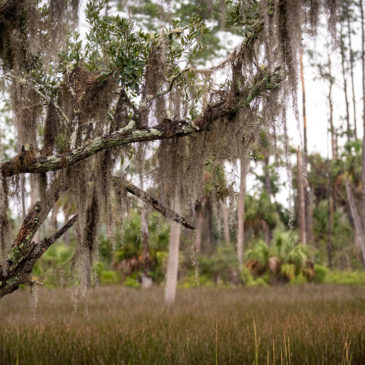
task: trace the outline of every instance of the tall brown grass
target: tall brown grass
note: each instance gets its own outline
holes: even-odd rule
[[[312,286],[293,287],[230,289],[203,288],[178,291],[176,305],[171,308],[164,307],[162,290],[158,288],[145,291],[118,287],[106,287],[89,290],[85,298],[74,298],[72,289],[41,289],[37,307],[32,309],[29,290],[21,290],[0,300],[0,363],[7,364],[309,364],[365,364],[365,289],[360,287]]]

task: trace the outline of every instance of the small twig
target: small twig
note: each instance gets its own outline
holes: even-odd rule
[[[147,100],[147,104],[148,104],[153,100],[157,98],[165,95],[170,92],[171,92],[172,89],[174,84],[179,77],[184,73],[194,70],[194,69],[190,67],[180,71],[176,76],[174,76],[170,83],[168,88],[165,90],[159,93]]]
[[[53,103],[55,107],[60,113],[68,126],[71,130],[71,125],[69,119],[64,112],[61,107],[57,104],[53,102]],[[51,103],[52,102],[50,98],[44,94],[38,89],[34,86],[33,85],[33,90],[37,93],[44,99],[49,103]]]

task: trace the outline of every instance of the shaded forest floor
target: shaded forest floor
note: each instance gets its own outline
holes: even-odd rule
[[[37,297],[30,297],[29,289],[21,290],[0,300],[0,363],[7,364],[256,364],[365,364],[365,291],[364,287],[306,285],[293,287],[220,289],[214,288],[203,288],[178,291],[176,306],[168,310],[163,304],[163,290],[158,288],[145,291],[120,287],[103,287],[90,290],[85,299],[76,299],[74,289],[40,289]],[[36,309],[31,303],[39,299]]]

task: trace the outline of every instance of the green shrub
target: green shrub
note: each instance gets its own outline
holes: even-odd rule
[[[98,238],[99,243],[98,248],[99,252],[99,256],[101,259],[109,264],[112,262],[113,254],[113,245],[111,241],[106,236],[102,236]]]
[[[96,275],[97,279],[98,282],[102,285],[109,285],[116,284],[120,283],[121,279],[120,274],[113,270],[108,270],[103,262],[99,261],[97,261],[94,265],[94,271]]]
[[[303,273],[300,273],[294,277],[290,282],[291,286],[292,285],[304,284],[308,282],[307,278],[305,277]]]
[[[334,284],[355,285],[365,285],[365,272],[363,271],[329,271],[325,281],[327,283]]]
[[[260,240],[258,242],[254,244],[252,248],[248,249],[245,256],[246,260],[256,260],[265,265],[270,257],[270,251],[268,247],[264,241]]]
[[[260,278],[254,279],[251,281],[247,282],[247,287],[251,287],[264,286],[268,286],[267,280],[266,282],[265,279],[261,277]]]
[[[198,258],[200,273],[210,278],[211,280],[216,281],[221,280],[225,284],[230,283],[239,272],[237,256],[234,246],[229,244],[225,244],[217,247],[217,251],[211,256],[203,256],[203,255]]]
[[[192,274],[183,278],[179,281],[178,286],[185,289],[199,287],[203,286],[204,287],[211,287],[215,285],[213,283],[210,279],[210,278],[204,275],[200,275],[196,278],[194,274]]]
[[[116,271],[112,270],[105,270],[107,271],[102,271],[100,276],[99,279],[100,284],[109,285],[116,284],[120,283],[121,279],[119,274]]]
[[[40,260],[36,264],[33,269],[32,274],[39,281],[50,287],[58,286],[64,284],[65,277],[70,277],[71,274],[69,262],[73,252],[73,247],[64,245],[63,243],[59,243],[53,245],[45,252]]]
[[[133,288],[141,288],[141,283],[139,283],[137,279],[133,276],[129,276],[124,280],[123,285],[125,286]]]
[[[285,277],[290,281],[292,281],[295,279],[296,269],[295,265],[293,264],[283,264],[280,269],[282,274],[286,276]]]
[[[314,281],[317,283],[324,283],[328,274],[328,269],[325,267],[321,265],[315,264],[314,267],[314,272],[315,276]]]
[[[254,280],[251,274],[249,269],[248,268],[244,266],[241,271],[240,278],[242,283],[247,286],[251,286],[250,285]]]

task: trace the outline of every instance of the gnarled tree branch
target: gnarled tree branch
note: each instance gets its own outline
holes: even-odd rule
[[[33,242],[29,245],[30,249],[17,261],[15,267],[12,262],[8,267],[4,267],[4,265],[0,265],[0,298],[18,289],[21,284],[25,284],[28,280],[29,275],[32,271],[35,264],[38,260],[48,248],[70,228],[71,228],[76,221],[78,215],[75,215],[59,230],[50,237],[44,239],[38,243]]]
[[[151,195],[138,187],[128,182],[124,182],[121,178],[114,176],[113,181],[114,186],[119,188],[124,189],[131,194],[137,197],[153,208],[167,218],[180,224],[187,228],[193,230],[197,228],[187,222],[186,218],[179,214],[173,210],[167,207],[160,202]]]
[[[77,215],[70,219],[63,227],[50,237],[44,239],[38,243],[32,241],[33,237],[48,214],[53,205],[58,199],[60,191],[64,188],[61,176],[52,185],[47,192],[45,202],[38,202],[32,207],[24,220],[19,232],[10,249],[7,260],[0,265],[0,298],[16,290],[22,284],[27,283],[29,275],[32,271],[35,264],[47,249],[71,227],[76,221]],[[169,208],[165,206],[149,194],[131,183],[123,182],[121,178],[117,177],[113,177],[113,183],[116,187],[124,189],[128,192],[142,200],[169,219],[173,220],[190,229],[195,229],[195,227],[189,224],[185,218]]]
[[[167,139],[175,137],[183,137],[209,129],[210,125],[214,122],[226,116],[233,115],[237,112],[240,107],[248,106],[255,98],[259,97],[265,92],[279,87],[280,79],[280,73],[276,72],[271,75],[263,74],[257,82],[248,91],[243,101],[238,98],[229,97],[225,100],[213,105],[209,105],[201,115],[193,121],[164,119],[163,125],[152,128],[135,128],[136,123],[132,121],[125,127],[111,134],[95,138],[87,144],[72,151],[61,155],[54,155],[46,157],[29,158],[19,155],[13,159],[2,164],[1,169],[4,177],[9,177],[21,173],[39,173],[59,170],[68,167],[101,151],[115,147],[133,143]]]

